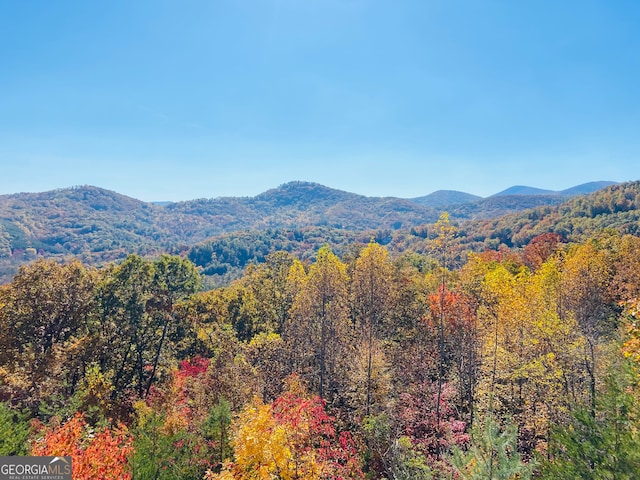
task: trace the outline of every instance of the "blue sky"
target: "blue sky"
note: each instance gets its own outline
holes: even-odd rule
[[[486,196],[518,183],[555,190],[594,180],[640,180],[640,2],[633,0],[505,0],[501,1],[415,0],[132,0],[93,1],[7,0],[0,2],[0,194],[92,184],[147,201],[254,195],[292,180],[307,180],[365,195],[415,197],[445,188]]]

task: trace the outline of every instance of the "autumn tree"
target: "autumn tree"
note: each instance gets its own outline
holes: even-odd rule
[[[172,338],[172,329],[176,327],[175,307],[177,303],[195,292],[199,285],[199,278],[194,266],[185,259],[164,255],[153,262],[132,254],[122,264],[115,267],[105,274],[105,278],[100,287],[98,300],[100,309],[99,329],[102,340],[100,356],[100,366],[103,371],[113,370],[114,397],[132,388],[139,398],[149,394],[168,343],[173,343],[178,339]]]
[[[424,456],[429,466],[433,471],[443,473],[447,470],[441,461],[443,453],[449,451],[452,447],[466,444],[468,439],[465,422],[460,420],[451,400],[455,392],[453,385],[447,384],[442,385],[440,391],[437,382],[429,382],[418,385],[414,385],[407,391],[400,394],[397,416],[401,429],[402,435],[409,439],[413,447]],[[436,408],[435,402],[440,402],[440,407]]]
[[[533,270],[537,270],[558,248],[561,243],[566,240],[560,235],[561,234],[550,232],[534,236],[524,248],[522,252],[523,259],[526,265]]]
[[[368,246],[361,251],[355,263],[351,281],[351,303],[361,336],[361,340],[366,350],[366,398],[364,412],[366,416],[371,413],[374,357],[374,345],[381,337],[383,325],[389,322],[392,309],[392,303],[395,299],[394,284],[394,272],[392,264],[388,259],[388,252],[382,247],[372,241]]]
[[[264,404],[257,398],[242,411],[234,425],[233,445],[234,449],[234,462],[227,464],[220,474],[209,472],[206,478],[224,480],[264,479],[279,478],[286,480],[302,480],[352,478],[363,478],[354,444],[348,432],[337,433],[333,419],[325,412],[325,403],[319,396],[309,397],[297,378],[293,376],[288,390],[271,404]]]
[[[273,333],[261,333],[253,338],[246,346],[246,358],[255,371],[261,394],[262,401],[266,403],[277,397],[282,391],[285,378],[291,373],[288,368],[287,363],[287,345],[280,335]]]
[[[611,296],[619,302],[625,302],[632,301],[640,297],[640,280],[638,276],[638,271],[640,271],[640,238],[632,235],[625,235],[620,238],[615,240],[613,247],[616,252],[613,262],[613,277],[609,289]]]
[[[427,297],[436,290],[437,286],[423,273],[411,267],[401,267],[398,272],[397,289],[397,301],[393,304],[392,321],[385,336],[390,341],[389,346],[392,363],[395,367],[396,374],[402,379],[403,384],[425,381],[437,375],[437,356],[438,352],[437,339],[437,330],[434,338],[434,330],[430,328],[423,319],[429,314]]]
[[[277,252],[268,256],[266,263],[258,265],[250,265],[241,279],[226,287],[218,289],[211,294],[204,297],[215,296],[217,321],[230,324],[235,331],[238,339],[247,343],[255,336],[262,333],[281,333],[293,300],[293,296],[288,288],[287,281],[290,267],[293,263],[293,258],[285,252]],[[207,300],[213,301],[214,297]]]
[[[269,371],[270,366],[280,369],[286,367],[286,362],[279,362],[278,356],[283,348],[281,341],[272,344],[268,340],[265,345],[261,340],[265,335],[257,335],[254,341],[247,343],[239,340],[233,327],[228,321],[226,299],[221,296],[219,290],[194,294],[188,301],[181,302],[177,309],[179,315],[192,331],[196,338],[191,338],[199,355],[193,355],[192,359],[200,356],[208,358],[208,367],[204,376],[190,389],[195,397],[191,399],[203,414],[221,399],[228,401],[233,411],[237,411],[245,406],[252,396],[257,395],[264,389],[265,395],[271,395],[267,392],[279,392],[278,381],[268,375],[274,373]]]
[[[466,268],[477,272],[466,280],[470,292],[475,289],[478,300],[477,319],[482,358],[478,387],[476,408],[482,417],[510,416],[519,428],[519,448],[530,456],[535,449],[546,449],[551,426],[564,419],[572,398],[582,393],[582,378],[579,365],[584,340],[572,316],[563,318],[559,315],[560,301],[561,270],[557,260],[549,259],[533,274],[523,266],[510,271],[510,266],[495,262],[487,263],[474,257]]]
[[[319,396],[324,399],[334,399],[344,384],[343,377],[352,354],[352,341],[353,329],[349,318],[348,303],[348,279],[345,266],[331,250],[325,245],[318,252],[315,263],[310,267],[308,275],[304,277],[303,284],[294,301],[291,318],[285,326],[284,337],[292,349],[296,349],[303,357],[298,359],[296,369],[305,375]]]
[[[38,456],[72,456],[72,475],[74,479],[87,480],[125,480],[132,479],[129,458],[132,452],[132,439],[127,429],[123,425],[94,429],[87,425],[82,415],[78,414],[59,426],[45,428],[40,437],[33,446],[31,454]]]
[[[182,350],[190,353],[185,357],[201,355],[212,358],[231,337],[238,339],[228,314],[228,300],[223,289],[204,292],[198,292],[176,306],[176,315],[180,318],[179,323],[187,328],[189,333],[184,339],[187,343],[180,345]]]
[[[445,300],[447,273],[453,258],[451,244],[456,233],[456,229],[449,221],[448,213],[444,212],[435,225],[436,237],[433,242],[433,250],[439,261],[441,270],[440,275],[441,279],[440,283],[439,292],[440,297],[438,321],[437,325],[438,331],[438,347],[439,355],[438,364],[437,397],[435,408],[436,420],[437,424],[436,435],[440,435],[440,413],[442,389],[445,381],[445,310],[444,306]]]
[[[241,281],[242,285],[250,292],[252,301],[255,306],[254,334],[259,333],[274,333],[281,334],[293,302],[293,296],[288,288],[287,281],[291,265],[294,260],[290,253],[284,252],[276,252],[267,256],[265,263],[248,268]],[[250,340],[251,335],[245,339]]]
[[[629,359],[633,368],[640,373],[640,298],[630,301],[625,304],[625,312],[626,320],[623,326],[623,339],[622,352],[625,358]]]
[[[383,413],[378,415],[371,415],[365,418],[363,428],[367,443],[367,449],[365,453],[367,476],[371,478],[385,478],[397,480],[412,480],[416,479],[427,480],[433,478],[434,474],[429,465],[429,460],[413,443],[410,437],[402,434],[401,427],[392,416]]]
[[[38,260],[32,264],[21,267],[13,282],[0,289],[0,329],[6,333],[1,336],[2,350],[0,354],[0,390],[34,409],[39,402],[60,395],[71,396],[84,375],[85,364],[92,360],[94,341],[90,331],[93,314],[96,273],[86,269],[78,262],[60,264],[46,260]]]
[[[280,379],[285,376],[284,371],[288,369],[287,351],[281,338],[276,334],[258,333],[251,341],[240,341],[229,317],[229,304],[225,288],[213,291],[198,293],[179,305],[180,315],[195,334],[199,352],[210,359],[207,375],[203,378],[198,393],[201,398],[199,403],[208,405],[205,410],[223,398],[230,403],[233,411],[241,409],[255,395],[259,395],[266,399],[277,394],[281,391]]]
[[[134,476],[138,479],[201,479],[207,470],[222,462],[220,456],[214,458],[218,452],[228,452],[228,427],[231,420],[227,402],[227,414],[223,417],[220,409],[206,401],[207,397],[202,390],[206,385],[209,358],[196,357],[192,359],[181,361],[178,369],[173,370],[169,379],[159,385],[154,385],[145,400],[139,400],[134,404],[135,414],[132,430],[134,437],[134,454],[131,461]],[[218,406],[225,402],[219,401]]]
[[[345,385],[343,395],[347,404],[343,409],[346,414],[340,418],[350,425],[360,425],[370,415],[379,415],[392,409],[397,399],[397,393],[394,385],[397,377],[391,364],[383,342],[374,340],[371,352],[366,348],[366,344],[360,344],[363,348],[358,348],[354,354],[350,368],[346,373],[347,384]],[[366,411],[367,399],[369,400],[370,408],[368,415]]]
[[[424,320],[428,329],[437,330],[442,322],[442,349],[439,353],[439,371],[442,364],[443,374],[449,382],[454,382],[457,386],[458,394],[456,395],[460,414],[465,416],[469,423],[473,422],[475,395],[480,366],[480,340],[478,336],[476,317],[476,306],[472,298],[460,291],[452,291],[444,287],[440,286],[437,293],[428,295],[429,314]]]
[[[612,277],[612,266],[608,259],[606,250],[600,248],[596,241],[592,240],[582,245],[577,246],[568,253],[562,267],[562,280],[561,289],[562,297],[559,310],[563,319],[574,318],[585,340],[582,356],[583,367],[589,378],[589,400],[594,411],[597,389],[597,384],[601,369],[599,360],[602,341],[609,337],[615,329],[616,308],[610,303],[607,291]]]

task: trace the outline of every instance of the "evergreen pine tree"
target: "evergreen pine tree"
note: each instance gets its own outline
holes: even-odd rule
[[[453,448],[449,460],[461,479],[468,480],[508,480],[517,479],[525,480],[531,478],[533,463],[524,463],[516,448],[517,440],[517,430],[515,425],[509,425],[501,431],[500,426],[491,416],[487,416],[486,420],[475,424],[471,433],[471,446],[466,452],[457,446]]]
[[[28,452],[28,445],[27,441],[30,432],[27,415],[13,410],[5,403],[0,403],[0,456],[26,455]]]
[[[590,408],[579,408],[574,411],[572,420],[568,427],[555,431],[551,452],[552,459],[544,464],[543,478],[584,479],[606,479],[623,480],[640,478],[640,410],[637,401],[630,391],[629,384],[632,379],[627,369],[621,368],[617,376],[610,375],[607,380],[607,388],[597,399],[595,413]]]

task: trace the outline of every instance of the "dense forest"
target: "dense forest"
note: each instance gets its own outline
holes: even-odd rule
[[[560,208],[546,207],[472,227],[443,215],[435,223],[403,233],[356,238],[344,249],[313,242],[313,255],[301,256],[282,239],[268,248],[247,250],[245,257],[260,256],[260,261],[243,264],[240,277],[219,288],[202,289],[202,266],[214,269],[235,262],[233,240],[226,240],[227,257],[214,254],[209,242],[181,255],[130,256],[101,267],[41,258],[21,267],[0,293],[0,455],[73,455],[74,478],[199,479],[526,479],[638,478],[640,469],[640,239],[636,235],[637,184],[627,184],[589,202],[576,198]],[[305,231],[291,231],[284,239],[304,241]]]
[[[535,237],[545,233],[557,233],[565,241],[580,242],[606,228],[622,233],[637,234],[640,223],[640,182],[630,182],[605,188],[590,194],[567,199],[558,205],[545,204],[520,212],[484,219],[465,219],[469,210],[481,207],[488,217],[493,205],[512,202],[512,195],[498,196],[455,207],[456,213],[451,215],[451,222],[457,224],[457,233],[450,246],[457,266],[462,265],[469,253],[524,247]],[[430,254],[437,232],[432,222],[399,228],[384,228],[356,230],[324,226],[310,226],[241,231],[219,235],[198,243],[186,249],[188,257],[203,272],[206,286],[222,286],[241,276],[248,265],[262,263],[268,254],[284,250],[303,260],[312,260],[320,246],[327,243],[337,255],[342,256],[357,246],[372,239],[386,248],[393,257],[411,254]],[[539,195],[526,198],[524,205],[530,205],[534,198],[544,202],[548,195]],[[494,213],[503,212],[499,207]]]
[[[82,186],[45,192],[0,195],[0,284],[10,281],[20,265],[42,258],[61,260],[77,259],[88,266],[103,266],[113,261],[122,261],[129,254],[149,256],[165,253],[182,254],[185,250],[232,237],[259,234],[263,244],[285,236],[290,251],[301,251],[305,258],[313,255],[324,237],[336,250],[344,250],[349,244],[376,236],[387,245],[393,237],[408,237],[408,242],[419,247],[420,237],[406,232],[423,232],[426,225],[435,223],[442,211],[450,212],[452,220],[479,222],[528,209],[562,204],[571,198],[604,189],[609,182],[593,182],[560,192],[541,191],[545,194],[526,194],[530,190],[512,189],[485,199],[462,193],[442,191],[414,199],[367,197],[307,182],[290,182],[253,197],[223,197],[164,204],[147,203],[110,191],[90,186]],[[210,286],[220,286],[240,277],[246,265],[245,261],[215,261],[210,265],[202,265]],[[240,255],[243,241],[234,241]],[[270,254],[277,250],[269,245],[264,245]],[[637,190],[639,185],[630,184],[623,187]],[[260,261],[260,254],[249,262]],[[394,245],[387,246],[393,252]]]

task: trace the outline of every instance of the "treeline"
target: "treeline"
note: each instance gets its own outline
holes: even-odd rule
[[[428,255],[433,249],[433,243],[437,236],[436,224],[416,224],[408,228],[382,228],[375,230],[358,231],[332,227],[271,228],[231,233],[217,236],[195,245],[188,250],[188,258],[201,268],[207,286],[217,287],[226,285],[242,276],[247,265],[262,263],[268,254],[278,251],[287,251],[299,259],[312,260],[320,246],[327,243],[338,256],[346,255],[356,244],[366,243],[372,238],[378,243],[385,246],[393,257],[410,254]],[[562,205],[541,207],[491,220],[462,221],[458,215],[458,232],[450,244],[458,265],[465,262],[469,253],[508,248],[522,248],[534,238],[547,233],[556,233],[566,241],[582,242],[606,228],[622,234],[637,235],[640,222],[640,182],[630,182],[612,186],[587,196],[566,200]],[[487,199],[488,203],[495,202],[518,201],[518,196],[498,197]],[[545,196],[533,196],[542,202]],[[558,201],[563,197],[555,196]]]
[[[312,259],[321,244],[327,242],[336,253],[346,252],[354,242],[367,242],[372,236],[394,255],[410,252],[428,254],[434,236],[433,225],[440,211],[408,200],[363,197],[314,184],[293,182],[251,198],[232,198],[204,199],[161,206],[135,200],[109,191],[87,186],[34,194],[0,195],[0,284],[10,281],[20,265],[39,257],[64,261],[73,258],[91,266],[103,266],[112,261],[121,261],[132,253],[144,256],[191,251],[190,258],[202,268],[208,288],[227,285],[241,276],[247,264],[264,261],[265,255],[283,249],[302,259]],[[571,241],[582,241],[604,228],[612,228],[621,233],[637,234],[640,217],[640,182],[631,182],[612,186],[587,196],[577,197],[557,205],[564,196],[524,195],[496,196],[450,208],[451,217],[460,223],[460,230],[453,247],[463,259],[469,251],[479,252],[490,249],[522,247],[537,235],[550,232],[557,233]],[[504,215],[526,209],[525,213]]]
[[[243,276],[247,266],[264,263],[269,255],[278,252],[286,252],[304,262],[312,262],[321,246],[328,245],[334,253],[342,257],[352,250],[372,239],[383,246],[392,240],[392,231],[387,229],[364,232],[358,232],[326,227],[308,227],[296,229],[269,229],[262,231],[247,231],[219,236],[190,248],[185,256],[198,267],[203,276],[205,287],[215,287],[226,286]]]
[[[201,292],[199,272],[189,260],[171,255],[149,261],[132,255],[122,263],[98,270],[75,263],[63,265],[41,260],[22,268],[11,283],[0,288],[0,443],[0,454],[73,454],[75,478],[91,478],[100,467],[100,478],[318,479],[325,478],[418,479],[445,478],[637,478],[640,471],[639,394],[640,336],[638,320],[640,238],[608,232],[571,245],[552,232],[535,238],[524,249],[473,253],[461,267],[454,257],[458,233],[445,216],[434,227],[431,255],[391,258],[385,247],[373,241],[338,256],[326,245],[305,263],[284,251],[267,255],[263,264],[249,266],[241,278],[227,287]]]
[[[535,236],[551,232],[576,241],[582,241],[604,229],[612,229],[620,233],[637,235],[640,224],[640,180],[614,185],[586,196],[579,196],[556,206],[543,206],[523,212],[513,214],[494,219],[465,223],[463,227],[466,233],[465,244],[493,238],[494,244],[486,245],[492,248],[500,244],[510,247],[523,247]]]

